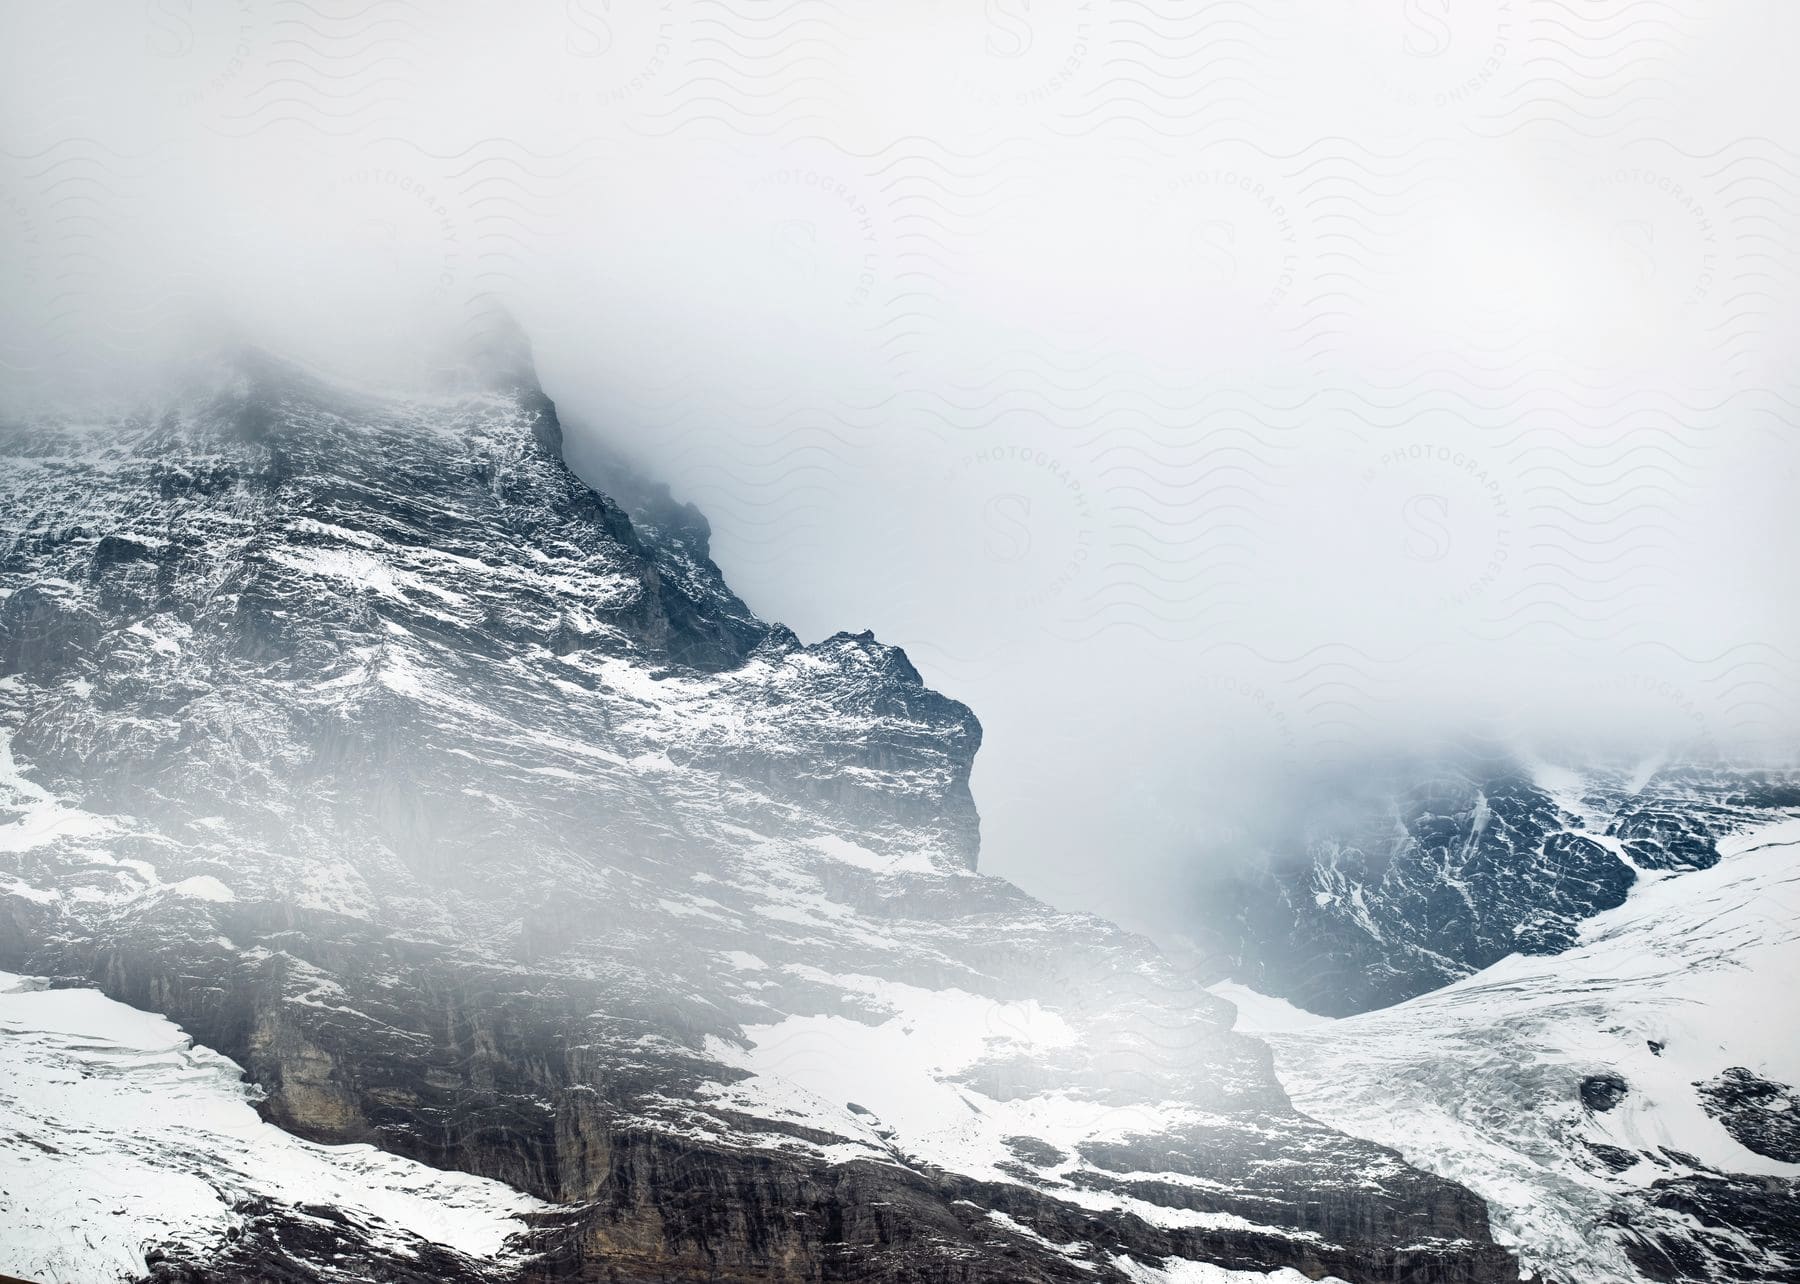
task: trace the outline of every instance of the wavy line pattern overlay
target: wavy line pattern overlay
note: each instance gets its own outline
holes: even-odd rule
[[[397,297],[476,329],[521,312],[570,405],[623,435],[712,520],[719,560],[757,606],[810,632],[866,624],[906,646],[934,684],[975,704],[994,726],[980,771],[993,866],[1031,880],[1040,859],[1063,870],[1166,785],[1175,748],[1283,762],[1358,751],[1387,728],[1452,708],[1495,734],[1539,725],[1541,711],[1643,720],[1671,744],[1726,753],[1787,744],[1800,720],[1792,595],[1775,577],[1793,560],[1800,120],[1787,79],[1797,27],[1781,6],[1664,0],[1352,0],[1325,13],[1239,0],[977,0],[965,6],[848,5],[826,0],[535,0],[505,7],[392,0],[80,0],[8,13],[12,51],[32,50],[0,125],[0,211],[11,292],[40,302],[0,325],[0,375],[91,374],[235,277],[317,323]],[[144,227],[197,222],[171,254],[143,255]],[[256,229],[296,227],[277,254]]]

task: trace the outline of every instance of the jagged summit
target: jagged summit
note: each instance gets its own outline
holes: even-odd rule
[[[556,1206],[525,1214],[509,1251],[482,1260],[369,1221],[408,1173],[372,1166],[332,1200],[248,1181],[242,1161],[118,1143],[122,1163],[216,1173],[229,1211],[108,1223],[160,1277],[339,1279],[769,1279],[1155,1281],[1193,1261],[1360,1279],[1482,1284],[1517,1278],[1469,1193],[1293,1111],[1260,1043],[1231,1033],[1232,1008],[1183,979],[1143,941],[975,873],[979,826],[967,779],[981,728],[967,708],[925,687],[903,653],[862,632],[804,645],[734,596],[705,552],[704,525],[623,472],[624,502],[586,486],[561,460],[556,407],[524,383],[420,400],[352,392],[255,354],[199,394],[98,425],[35,421],[0,435],[0,765],[0,967],[167,1016],[258,1084],[264,1119],[306,1140],[368,1143],[394,1159],[475,1174]],[[121,1034],[70,1045],[42,1032],[0,1046],[38,1058],[32,1082],[61,1083],[139,1047]],[[29,1202],[64,1182],[18,1180],[0,1198],[0,1222],[60,1227],[69,1211]],[[0,1144],[20,1172],[70,1172],[22,1128]],[[535,1204],[482,1195],[484,1227]]]

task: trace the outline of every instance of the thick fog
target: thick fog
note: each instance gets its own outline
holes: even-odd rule
[[[621,445],[711,518],[716,558],[747,601],[810,639],[865,626],[904,648],[930,682],[973,706],[988,730],[976,778],[988,867],[1058,902],[1178,926],[1192,868],[1228,859],[1304,804],[1302,782],[1468,734],[1541,756],[1789,755],[1797,722],[1800,213],[1800,16],[1778,1],[1378,0],[1328,6],[1135,0],[969,0],[968,4],[554,0],[500,4],[309,0],[72,1],[0,9],[0,354],[11,413],[130,391],[182,349],[231,333],[365,384],[427,382],[447,349],[509,309],[532,334],[543,382],[569,422],[573,461],[603,490],[594,443]]]

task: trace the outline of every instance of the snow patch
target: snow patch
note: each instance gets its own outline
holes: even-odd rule
[[[547,1206],[496,1181],[435,1169],[363,1145],[323,1146],[301,1140],[259,1119],[237,1064],[193,1042],[173,1023],[84,989],[34,989],[32,980],[0,972],[0,1227],[0,1271],[49,1284],[85,1284],[142,1277],[146,1248],[179,1247],[202,1252],[218,1247],[241,1218],[232,1205],[246,1195],[336,1208],[401,1252],[415,1235],[477,1258],[501,1255],[524,1214]]]
[[[1042,1139],[1070,1156],[1085,1142],[1172,1131],[1192,1113],[1178,1104],[1122,1106],[1063,1091],[994,1099],[961,1081],[980,1062],[1017,1056],[1037,1060],[1075,1042],[1076,1034],[1061,1016],[1032,1000],[1010,1003],[954,989],[930,990],[864,976],[830,976],[811,968],[789,966],[788,972],[837,985],[847,1000],[889,1015],[876,1021],[831,1014],[795,1015],[773,1024],[745,1027],[748,1049],[709,1037],[706,1051],[721,1062],[750,1072],[746,1080],[712,1088],[716,1099],[760,1117],[793,1119],[834,1131],[852,1142],[827,1157],[905,1158],[987,1180],[1014,1182],[1017,1158],[1005,1139],[1020,1136]],[[1166,1208],[1104,1192],[1076,1191],[1065,1196],[1098,1209],[1123,1207],[1165,1226],[1248,1225],[1227,1215]]]
[[[169,886],[168,890],[186,897],[218,903],[230,903],[235,901],[236,897],[232,890],[218,879],[211,876],[195,876]]]
[[[896,857],[886,857],[835,834],[816,835],[806,840],[807,845],[830,858],[868,870],[883,874],[906,873],[934,874],[939,871],[924,852],[912,851]]]
[[[1237,982],[1222,982],[1209,987],[1209,992],[1232,1003],[1239,1013],[1233,1028],[1239,1032],[1250,1033],[1302,1030],[1331,1024],[1334,1019],[1307,1011],[1282,998],[1262,994]]]
[[[1135,1284],[1246,1284],[1250,1281],[1260,1281],[1264,1284],[1346,1284],[1337,1277],[1325,1277],[1315,1282],[1293,1269],[1285,1268],[1269,1273],[1233,1270],[1212,1264],[1175,1257],[1166,1258],[1157,1266],[1151,1267],[1126,1256],[1115,1256],[1112,1260],[1115,1267]]]

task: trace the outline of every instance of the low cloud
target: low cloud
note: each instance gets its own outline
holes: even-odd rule
[[[1246,10],[1126,14],[1076,2],[848,11],[655,3],[357,7],[159,2],[10,7],[0,167],[0,360],[9,413],[132,391],[207,336],[234,334],[364,383],[427,382],[447,348],[507,310],[525,322],[580,467],[621,446],[707,511],[719,561],[753,607],[810,637],[865,625],[906,648],[931,681],[974,706],[989,731],[976,782],[990,867],[1052,897],[1148,921],[1193,862],[1228,860],[1245,826],[1303,782],[1380,754],[1475,733],[1542,754],[1789,754],[1796,724],[1795,439],[1797,140],[1765,137],[1796,106],[1771,15],[1719,14],[1691,29],[1630,10],[1604,22],[1570,14],[1560,37],[1508,6],[1371,5],[1305,26]]]

